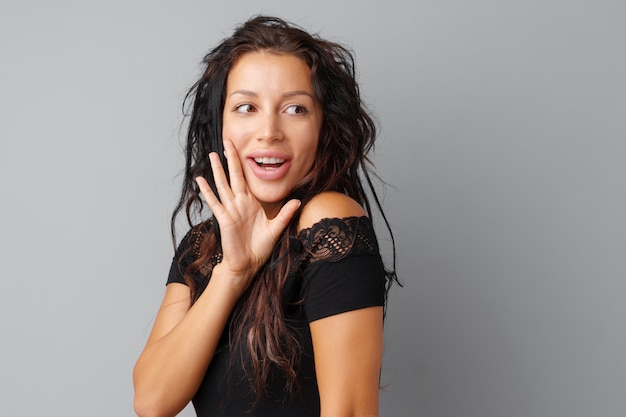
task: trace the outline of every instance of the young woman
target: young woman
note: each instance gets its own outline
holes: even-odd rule
[[[198,416],[378,416],[379,381],[383,348],[383,313],[387,290],[396,274],[384,269],[370,217],[372,213],[362,178],[377,207],[381,207],[371,186],[367,155],[375,140],[375,125],[361,103],[351,53],[340,45],[320,39],[280,19],[260,16],[247,21],[205,57],[205,72],[188,94],[192,106],[186,151],[186,167],[182,195],[171,221],[184,209],[191,229],[180,243],[169,273],[165,295],[146,345],[134,368],[135,410],[139,416],[174,416],[192,400]],[[193,225],[207,204],[212,216]]]

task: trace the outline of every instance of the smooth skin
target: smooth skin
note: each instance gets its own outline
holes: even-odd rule
[[[148,341],[135,366],[133,377],[135,389],[135,411],[140,417],[175,416],[191,401],[205,374],[230,313],[258,270],[269,257],[278,237],[300,205],[296,200],[285,201],[284,190],[306,173],[299,165],[299,174],[268,185],[258,179],[249,180],[250,172],[246,170],[248,148],[261,144],[270,150],[280,146],[294,161],[306,161],[306,156],[299,155],[296,132],[307,120],[298,107],[302,99],[291,105],[283,100],[294,91],[312,91],[309,73],[302,77],[302,61],[290,56],[265,53],[245,54],[231,71],[227,95],[232,88],[254,93],[247,98],[259,99],[250,120],[247,107],[244,115],[227,122],[229,107],[225,106],[224,125],[224,140],[230,179],[230,185],[216,153],[209,155],[219,197],[215,196],[203,178],[197,179],[201,192],[219,224],[222,241],[223,259],[213,270],[209,284],[195,303],[191,306],[189,287],[175,283],[168,285]],[[383,345],[383,307],[370,307],[324,318],[310,323],[320,397],[322,417],[363,417],[378,416],[378,387]],[[308,228],[323,218],[361,216],[365,212],[355,201],[340,193],[328,192],[316,196],[303,208],[298,229]],[[237,65],[241,65],[246,57],[255,58],[248,63],[263,69],[258,76],[274,82],[250,84],[244,77],[232,87],[231,82]],[[273,90],[265,90],[262,85],[271,85]],[[271,78],[272,72],[284,76]]]
[[[246,54],[238,59],[232,67],[227,79],[222,132],[224,139],[232,142],[238,153],[246,183],[250,191],[259,201],[270,217],[282,206],[291,192],[310,171],[315,159],[323,117],[321,108],[314,96],[310,70],[304,61],[292,55],[282,55],[270,52],[257,52]],[[253,158],[260,156],[277,157],[285,161],[281,169],[259,169]],[[279,173],[287,168],[278,178],[272,178],[272,173]]]

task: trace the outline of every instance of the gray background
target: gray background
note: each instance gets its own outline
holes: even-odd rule
[[[392,291],[387,326],[381,416],[487,417],[626,416],[626,166],[626,4],[622,0],[462,1],[310,2],[256,1],[0,1],[0,266],[0,416],[132,416],[131,369],[145,341],[161,297],[172,252],[167,221],[176,200],[182,166],[180,105],[185,91],[198,75],[200,57],[239,22],[258,12],[277,14],[356,49],[363,94],[383,126],[375,158],[381,176],[396,188],[386,187],[385,204],[396,233],[399,274],[406,287]],[[381,243],[389,257],[389,239],[381,232]]]

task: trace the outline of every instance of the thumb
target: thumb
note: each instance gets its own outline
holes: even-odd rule
[[[276,217],[272,221],[272,225],[275,233],[278,234],[285,228],[301,204],[301,200],[294,199],[289,201],[284,205],[282,207]]]

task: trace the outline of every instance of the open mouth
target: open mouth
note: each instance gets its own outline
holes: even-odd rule
[[[254,158],[254,160],[258,166],[262,167],[263,168],[277,168],[281,166],[285,163],[285,160],[280,158],[272,157],[257,157],[259,158]]]

